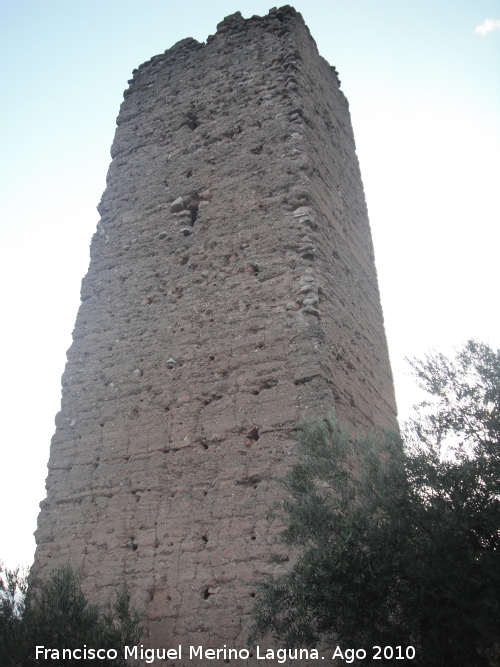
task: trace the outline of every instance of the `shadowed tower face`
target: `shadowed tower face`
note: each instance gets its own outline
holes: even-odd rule
[[[347,103],[334,68],[321,58],[300,14],[288,6],[245,21],[239,13],[225,19],[204,45],[188,38],[135,70],[119,113],[106,189],[99,207],[101,219],[91,245],[91,259],[63,379],[62,403],[51,448],[46,499],[40,504],[35,572],[42,573],[69,561],[84,570],[84,591],[99,602],[125,579],[132,591],[134,603],[146,611],[153,644],[244,645],[256,580],[278,567],[270,561],[276,529],[267,514],[281,492],[275,480],[289,467],[294,448],[293,431],[300,417],[319,415],[334,407],[343,423],[353,429],[395,425],[395,403],[368,219]]]

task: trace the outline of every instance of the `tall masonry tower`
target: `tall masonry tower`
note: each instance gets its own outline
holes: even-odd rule
[[[272,562],[277,527],[268,512],[282,492],[277,482],[293,461],[295,428],[301,417],[324,415],[334,407],[342,423],[353,430],[396,425],[396,409],[368,218],[347,103],[334,68],[321,57],[300,14],[289,6],[244,20],[239,12],[223,20],[204,45],[188,37],[136,69],[120,109],[105,193],[98,208],[102,219],[92,240],[90,268],[82,284],[81,301],[63,380],[62,403],[51,448],[46,498],[41,504],[34,571],[39,574],[68,562],[82,569],[84,591],[95,601],[103,601],[126,579],[133,594],[133,603],[146,612],[151,645],[244,646],[257,580],[281,567]]]

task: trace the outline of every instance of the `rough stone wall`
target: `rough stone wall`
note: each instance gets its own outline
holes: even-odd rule
[[[300,417],[324,413],[334,405],[342,421],[354,429],[395,424],[395,402],[366,208],[347,103],[334,68],[321,58],[300,14],[286,7],[245,21],[239,13],[226,18],[205,44],[187,38],[135,70],[120,110],[105,193],[99,206],[101,220],[92,241],[90,269],[82,284],[81,302],[63,381],[62,403],[51,448],[46,499],[40,505],[35,572],[42,572],[68,561],[83,568],[85,592],[101,601],[126,578],[136,604],[146,610],[152,644],[244,645],[255,580],[282,567],[270,563],[270,554],[281,548],[272,541],[276,528],[266,515],[280,492],[275,480],[288,468],[294,448],[293,431]]]

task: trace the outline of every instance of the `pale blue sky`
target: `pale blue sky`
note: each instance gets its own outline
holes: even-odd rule
[[[0,0],[0,286],[3,315],[1,328],[3,429],[1,442],[2,486],[10,507],[3,511],[0,556],[10,564],[31,562],[38,504],[43,497],[49,443],[60,398],[60,379],[79,301],[79,286],[88,264],[88,245],[98,219],[95,208],[103,191],[118,108],[134,67],[189,35],[203,42],[225,16],[239,10],[245,17],[267,13],[272,4],[260,1],[176,2],[165,0]],[[431,346],[447,352],[473,335],[500,347],[498,304],[500,143],[500,27],[483,35],[474,30],[487,19],[500,20],[500,0],[300,0],[293,5],[302,13],[323,56],[337,68],[349,102],[372,227],[386,325],[400,411],[404,417],[417,396],[407,375],[403,356],[420,355]]]

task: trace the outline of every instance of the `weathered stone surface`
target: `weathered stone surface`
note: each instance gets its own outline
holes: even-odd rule
[[[101,220],[91,246],[91,259],[63,379],[63,394],[50,456],[46,499],[40,506],[35,573],[69,561],[84,569],[84,590],[99,602],[125,579],[132,590],[134,603],[146,611],[151,644],[221,646],[225,641],[243,648],[257,579],[280,568],[269,557],[283,548],[273,541],[277,526],[267,515],[280,490],[275,481],[289,467],[294,451],[293,431],[300,416],[323,414],[334,405],[341,419],[354,429],[395,424],[395,404],[368,220],[347,103],[334,70],[321,57],[300,15],[288,7],[246,21],[238,13],[224,20],[205,44],[185,39],[135,70],[118,117],[107,188],[99,206]]]

